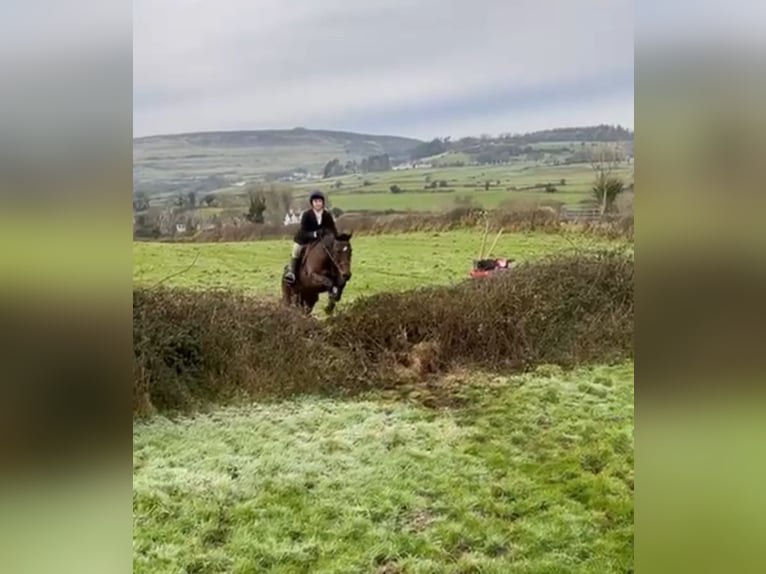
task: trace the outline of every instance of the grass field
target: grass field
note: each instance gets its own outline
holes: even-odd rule
[[[304,199],[311,189],[319,188],[328,196],[329,205],[348,211],[364,210],[439,211],[455,207],[457,201],[471,200],[482,207],[493,208],[503,204],[524,204],[529,205],[557,203],[567,205],[575,205],[592,200],[591,190],[594,174],[589,164],[551,166],[527,161],[519,161],[508,165],[489,166],[439,167],[432,168],[357,174],[293,184],[295,204],[305,208]],[[248,202],[246,191],[241,187],[224,188],[216,192],[218,208],[198,208],[195,212],[196,216],[207,217],[221,213],[221,208],[234,209],[237,214],[245,213]],[[634,179],[632,167],[624,166],[615,172],[628,184]],[[524,189],[549,182],[557,188],[552,194],[541,189]],[[445,181],[447,186],[424,190],[429,181]],[[391,185],[398,185],[403,192],[395,194],[390,192]],[[485,189],[486,182],[490,183],[489,189]],[[279,214],[278,220],[285,214]]]
[[[454,207],[456,198],[470,198],[483,207],[491,208],[505,202],[535,203],[556,202],[572,205],[591,199],[591,188],[594,176],[591,167],[587,164],[548,166],[527,162],[519,162],[511,165],[493,166],[473,166],[408,170],[344,176],[296,186],[296,197],[316,186],[326,192],[332,205],[345,210],[383,210],[388,209],[430,211],[436,211]],[[427,178],[437,182],[443,180],[447,182],[446,190],[424,190]],[[551,182],[558,190],[552,194],[543,189],[526,190],[522,188]],[[617,172],[627,183],[632,179],[632,169],[624,167]],[[390,187],[396,183],[404,192],[392,195]],[[486,181],[490,181],[490,188],[485,190]],[[561,180],[565,180],[565,185],[561,185]]]
[[[508,376],[476,371],[462,371],[345,401],[312,396],[281,402],[211,408],[210,412],[171,420],[157,415],[133,425],[133,564],[135,573],[444,573],[623,573],[633,568],[633,364],[585,367],[569,372],[546,365],[529,374]],[[200,289],[231,288],[266,297],[279,296],[279,278],[291,250],[288,239],[248,242],[197,244],[134,242],[134,284],[152,285],[168,277],[164,284]],[[376,293],[465,280],[482,238],[480,230],[360,236],[354,240],[353,278],[345,293],[344,301]],[[530,261],[557,252],[604,247],[615,243],[578,235],[509,233],[503,235],[493,253]]]
[[[204,289],[231,288],[266,296],[278,296],[280,275],[289,258],[291,242],[287,240],[264,240],[252,242],[193,244],[136,242],[133,246],[133,276],[135,284],[150,285],[187,268],[197,256],[196,263],[186,271],[168,279],[162,284]],[[467,231],[431,232],[359,237],[353,240],[353,277],[344,294],[344,300],[379,292],[414,288],[426,284],[446,284],[465,279],[479,250],[483,232]],[[554,252],[602,247],[613,243],[582,236],[538,233],[508,233],[500,237],[493,254],[528,261]],[[488,236],[487,249],[494,238]]]
[[[341,573],[558,572],[627,573],[633,566],[633,365],[626,364],[564,373],[554,367],[541,367],[536,373],[512,377],[460,373],[444,379],[438,387],[442,396],[449,395],[450,409],[423,407],[426,389],[412,388],[407,397],[376,394],[354,403],[313,398],[286,403],[222,409],[206,415],[172,421],[159,417],[134,425],[133,452],[134,573],[219,572]]]

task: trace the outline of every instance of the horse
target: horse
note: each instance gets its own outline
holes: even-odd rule
[[[328,303],[325,309],[327,314],[332,314],[341,297],[347,283],[351,277],[351,262],[352,250],[350,242],[353,233],[345,233],[335,236],[327,235],[304,247],[300,263],[294,284],[289,283],[282,277],[282,299],[284,304],[300,306],[310,315],[322,292],[328,292]]]

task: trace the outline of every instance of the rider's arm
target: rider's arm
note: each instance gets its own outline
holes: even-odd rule
[[[300,222],[300,228],[299,235],[303,241],[309,241],[317,237],[314,231],[309,230],[310,224],[309,217],[314,217],[310,210],[308,210],[303,212]]]

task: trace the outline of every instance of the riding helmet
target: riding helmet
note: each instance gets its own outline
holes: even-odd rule
[[[309,203],[313,203],[314,199],[321,199],[326,204],[326,200],[324,194],[319,190],[315,190],[313,191],[312,191],[309,197]]]

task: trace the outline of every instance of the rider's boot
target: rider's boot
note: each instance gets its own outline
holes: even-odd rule
[[[289,268],[285,276],[285,279],[288,283],[293,284],[295,283],[298,272],[298,267],[300,258],[293,257],[291,259]]]

